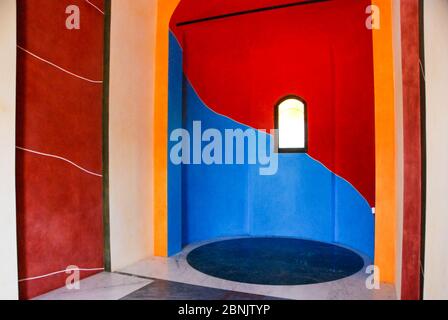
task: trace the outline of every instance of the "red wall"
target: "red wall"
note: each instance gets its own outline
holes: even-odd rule
[[[421,298],[421,292],[420,276],[421,264],[422,204],[422,142],[421,138],[422,130],[421,122],[420,77],[420,48],[419,17],[420,11],[419,0],[401,0],[402,45],[403,85],[404,166],[404,215],[403,222],[402,299],[413,300]]]
[[[335,0],[260,12],[177,27],[177,23],[191,20],[292,2],[282,1],[207,1],[183,0],[171,20],[171,27],[184,49],[184,72],[205,103],[217,112],[251,127],[270,130],[274,127],[274,107],[279,100],[289,94],[298,95],[307,101],[309,118],[309,155],[321,162],[331,170],[354,185],[373,207],[375,206],[375,143],[373,61],[372,32],[365,27],[367,16],[365,10],[372,2],[368,0]]]
[[[17,108],[17,188],[19,264],[20,298],[30,298],[65,285],[66,273],[60,273],[33,280],[24,280],[64,270],[70,265],[90,269],[103,267],[102,180],[102,94],[104,15],[100,10],[105,7],[103,0],[91,0],[99,9],[82,0],[18,0],[18,44],[22,49],[18,48]],[[67,17],[66,8],[70,5],[78,5],[81,13],[81,30],[67,30],[65,22]],[[80,272],[83,277],[99,271]]]

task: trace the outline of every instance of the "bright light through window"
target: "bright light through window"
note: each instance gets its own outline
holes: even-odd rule
[[[285,100],[278,105],[278,128],[279,132],[278,145],[279,149],[304,150],[306,147],[306,125],[305,104],[297,98],[290,98]]]

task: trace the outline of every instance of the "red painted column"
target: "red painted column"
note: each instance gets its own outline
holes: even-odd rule
[[[102,170],[102,122],[103,72],[104,0],[59,0],[55,1],[41,0],[18,0],[17,116],[16,147],[17,220],[20,298],[25,299],[34,297],[65,285],[68,274],[64,271],[70,266],[78,266],[82,278],[95,274],[103,269]],[[80,29],[68,29],[66,25],[67,8],[79,7]]]
[[[422,210],[422,153],[421,134],[422,130],[421,121],[420,85],[420,37],[419,0],[401,0],[401,7],[402,42],[403,88],[404,161],[404,205],[402,279],[402,299],[413,300],[420,298],[420,277]]]

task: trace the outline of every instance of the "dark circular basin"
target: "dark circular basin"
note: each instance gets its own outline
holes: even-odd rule
[[[356,253],[350,250],[336,245],[306,240],[287,238],[241,238],[210,243],[192,250],[187,257],[188,263],[195,269],[208,275],[223,279],[244,283],[268,285],[299,285],[323,283],[348,277],[360,271],[364,266],[364,260]]]

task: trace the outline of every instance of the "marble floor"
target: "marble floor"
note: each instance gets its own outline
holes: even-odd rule
[[[169,258],[152,257],[113,273],[103,273],[81,281],[81,290],[58,289],[36,299],[59,300],[63,299],[76,300],[80,299],[89,300],[159,300],[163,299],[182,300],[253,300],[276,299],[315,300],[392,300],[396,299],[394,285],[382,284],[379,290],[371,290],[366,288],[366,266],[370,265],[369,259],[361,254],[366,264],[363,269],[350,277],[330,282],[306,285],[282,286],[248,284],[219,279],[202,273],[192,268],[188,263],[186,258],[189,252],[200,246],[211,242],[204,242],[186,247],[180,254]]]
[[[234,291],[218,289],[186,284],[176,282],[161,280],[154,280],[152,283],[122,298],[121,300],[192,300],[196,301],[207,300],[281,300],[283,299],[273,297],[243,293]]]
[[[70,290],[66,288],[58,289],[34,299],[35,300],[196,300],[278,300],[279,298],[237,292],[228,290],[216,289],[170,281],[149,279],[144,277],[115,273],[111,273],[103,272],[103,273],[93,276],[81,281],[79,290]]]
[[[76,289],[70,290],[64,287],[35,298],[35,300],[118,300],[152,283],[152,280],[113,273],[104,272],[80,281],[80,287],[77,291]]]

